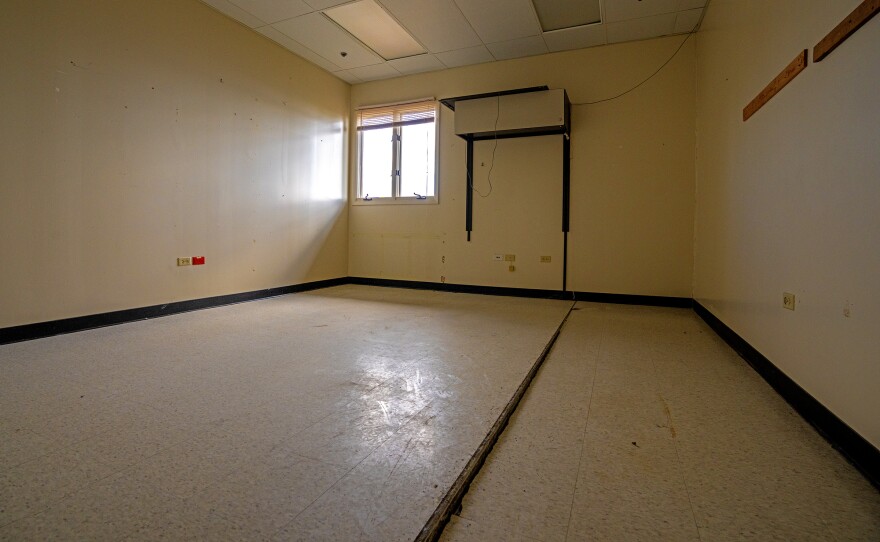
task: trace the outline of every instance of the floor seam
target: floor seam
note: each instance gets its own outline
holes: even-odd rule
[[[566,529],[565,540],[569,539],[570,532],[573,514],[574,503],[577,493],[578,486],[586,441],[586,436],[595,388],[598,370],[601,360],[602,349],[605,337],[605,324],[603,320],[602,329],[596,355],[596,362],[594,367],[594,371],[586,417],[582,434],[581,447],[581,452],[579,457],[578,468],[575,477],[574,491],[572,495],[572,499],[569,512],[567,528]]]
[[[532,365],[478,447],[468,460],[460,473],[416,537],[416,542],[433,541],[439,539],[450,518],[460,507],[471,485],[500,438],[543,364],[550,355],[562,330],[578,301],[573,301],[539,356]]]

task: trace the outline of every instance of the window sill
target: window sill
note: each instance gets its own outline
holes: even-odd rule
[[[397,205],[434,205],[439,203],[439,200],[437,196],[431,196],[424,199],[419,199],[412,197],[405,197],[395,198],[391,197],[379,198],[373,198],[370,200],[365,200],[361,198],[354,199],[352,202],[352,206]]]

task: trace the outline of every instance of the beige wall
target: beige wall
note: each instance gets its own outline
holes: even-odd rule
[[[346,136],[351,87],[195,0],[156,0],[146,3],[81,0],[51,1],[17,0],[4,2],[0,26],[0,109],[3,117],[0,138],[0,327],[343,276],[347,275]],[[205,267],[176,268],[176,257],[206,255]]]
[[[620,100],[573,108],[572,155],[572,218],[569,242],[569,288],[582,291],[691,297],[692,293],[694,177],[694,49],[692,40],[656,78]],[[475,197],[473,241],[465,242],[465,143],[453,134],[454,113],[441,107],[440,172],[440,204],[431,206],[352,206],[350,210],[350,275],[428,281],[498,286],[560,289],[562,285],[561,181],[561,136],[498,141],[493,176],[493,193],[487,198]],[[439,98],[538,85],[566,89],[573,103],[610,97],[646,78],[672,54],[683,38],[679,36],[467,67],[357,85],[352,88],[352,107],[434,96]],[[475,185],[485,193],[493,142],[481,142],[475,148]],[[516,272],[508,272],[506,263],[492,261],[493,254],[516,253]],[[538,263],[542,254],[552,256],[551,264]]]
[[[801,49],[811,48],[857,5],[859,1],[789,0],[762,2],[713,0],[697,40],[697,195],[695,269],[695,297],[806,390],[876,446],[880,446],[880,151],[880,102],[876,99],[880,81],[880,20],[872,20],[824,60],[809,67],[750,119],[742,123],[742,109]],[[783,290],[797,294],[797,308],[793,313],[782,308]]]

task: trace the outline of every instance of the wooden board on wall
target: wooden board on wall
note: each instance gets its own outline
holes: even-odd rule
[[[822,60],[827,56],[838,46],[880,11],[880,0],[865,0],[854,10],[816,45],[813,50],[813,61],[818,62]]]
[[[749,118],[762,107],[803,70],[807,67],[808,61],[808,51],[805,49],[778,75],[743,109],[743,122]]]

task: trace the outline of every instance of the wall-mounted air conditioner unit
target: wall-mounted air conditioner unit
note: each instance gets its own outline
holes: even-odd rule
[[[463,138],[476,140],[537,135],[568,134],[570,130],[570,103],[564,89],[544,90],[542,89],[483,97],[479,95],[456,98],[454,103],[455,117],[455,133]]]

